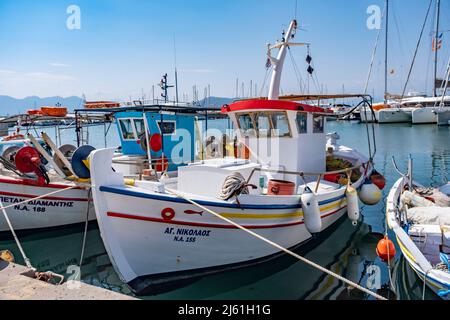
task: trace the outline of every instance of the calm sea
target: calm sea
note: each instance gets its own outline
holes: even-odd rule
[[[203,278],[185,287],[162,294],[148,297],[139,297],[146,299],[350,299],[369,299],[366,295],[356,290],[349,290],[339,281],[287,256],[283,256],[270,262],[256,266]],[[363,222],[357,227],[353,227],[349,221],[344,218],[334,229],[299,252],[311,260],[364,286],[371,285],[388,287],[391,278],[397,299],[421,299],[423,283],[408,266],[404,259],[398,256],[389,278],[387,266],[376,257],[375,248],[380,235],[385,232],[385,204],[382,202],[376,206],[362,208]],[[375,160],[376,168],[386,177],[388,182],[384,195],[398,178],[398,174],[394,171],[391,159],[394,155],[401,170],[406,170],[406,165],[409,154],[413,156],[415,179],[425,185],[440,185],[449,182],[450,150],[450,128],[431,125],[413,126],[405,124],[376,125],[377,149]],[[21,241],[32,263],[41,270],[50,270],[70,276],[67,272],[68,266],[79,264],[84,228],[80,226],[54,231],[22,236]],[[84,262],[81,274],[83,282],[131,295],[129,288],[122,284],[112,267],[101,240],[97,225],[93,222],[88,231]],[[355,147],[364,153],[368,152],[365,126],[357,123],[343,122],[330,122],[327,129],[328,132],[338,132],[341,136],[340,144]],[[95,147],[104,147],[104,133],[103,126],[89,128],[90,140]],[[10,249],[20,263],[19,253],[13,241],[4,239],[0,244],[0,249]],[[108,146],[118,146],[118,141],[114,125],[106,137]],[[74,143],[73,129],[62,133],[62,143]],[[425,295],[427,299],[437,299],[428,289]],[[45,129],[50,135],[54,135],[54,129]],[[215,124],[219,128],[225,128],[227,124]],[[380,283],[375,280],[379,273]]]

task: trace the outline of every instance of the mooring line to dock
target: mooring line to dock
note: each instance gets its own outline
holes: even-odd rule
[[[36,271],[37,269],[33,267],[30,260],[25,253],[25,252],[17,235],[12,224],[6,211],[6,209],[19,205],[31,202],[32,201],[37,200],[59,193],[76,188],[78,188],[78,186],[71,186],[71,187],[55,191],[41,196],[30,199],[17,203],[7,206],[3,206],[3,202],[0,198],[0,209],[4,215],[5,219],[17,245],[26,265],[29,269]]]
[[[175,196],[182,199],[203,210],[222,220],[223,220],[241,230],[259,239],[280,250],[313,267],[353,287],[379,300],[387,300],[386,298],[365,288],[360,285],[337,274],[297,254],[270,240],[252,231],[229,219],[224,217],[217,213],[197,203],[191,199],[173,190],[166,188],[165,190]]]
[[[89,219],[90,209],[90,205],[92,193],[92,188],[89,188],[88,195],[88,201],[86,213],[85,227],[84,232],[83,238],[82,247],[80,258],[79,268],[81,269],[83,263],[85,247],[86,243],[88,229]]]
[[[0,203],[2,212],[12,234],[25,263],[28,268],[33,270],[36,271],[36,270],[32,265],[30,259],[27,257],[15,231],[9,218],[5,207],[3,207],[3,203],[0,198]]]

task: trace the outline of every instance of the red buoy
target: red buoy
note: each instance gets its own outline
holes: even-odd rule
[[[395,257],[396,253],[396,251],[394,243],[386,236],[385,238],[379,241],[376,250],[378,257],[385,262],[389,262]]]
[[[379,174],[378,172],[374,171],[370,178],[371,182],[377,186],[380,190],[383,190],[385,188],[386,184],[386,180],[383,175]]]

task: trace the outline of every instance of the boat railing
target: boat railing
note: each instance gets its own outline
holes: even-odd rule
[[[315,188],[315,193],[317,193],[322,179],[325,175],[342,174],[346,174],[349,178],[353,171],[362,168],[367,171],[369,164],[370,166],[371,161],[367,161],[369,162],[359,164],[352,167],[339,170],[319,173],[314,173],[302,172],[282,170],[277,169],[263,168],[254,168],[251,173],[247,181],[248,185],[249,184],[255,172],[278,173],[278,174],[295,175],[300,177],[304,180],[305,177],[317,177],[317,180]]]

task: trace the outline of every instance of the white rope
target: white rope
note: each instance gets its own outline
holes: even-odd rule
[[[3,206],[3,203],[0,198],[0,203],[1,209],[10,230],[18,247],[27,267],[35,271],[37,269],[33,267],[29,258],[27,257],[18,237],[14,229],[12,224],[6,211],[6,209],[30,202],[36,200],[44,198],[54,194],[76,188],[78,186],[72,186],[72,187],[60,190],[41,196],[37,197],[24,201],[14,204],[7,206]]]
[[[16,243],[23,258],[27,267],[30,269],[36,270],[37,269],[33,267],[30,260],[26,255],[22,246],[15,232],[11,222],[8,216],[1,200],[0,201],[0,205],[2,206],[2,210],[3,214]]]
[[[90,206],[92,192],[92,188],[89,188],[88,196],[88,200],[86,214],[85,226],[83,240],[82,244],[82,248],[80,257],[80,261],[79,266],[81,270],[81,268],[83,263],[85,248],[87,236],[89,222]]]
[[[221,219],[251,235],[286,253],[321,271],[330,275],[345,283],[366,293],[372,296],[377,299],[382,300],[387,300],[387,299],[339,275],[309,260],[295,253],[260,235],[246,228],[231,220],[226,218],[186,197],[173,190],[166,188],[165,190],[174,195],[187,201],[192,204],[209,213]]]

